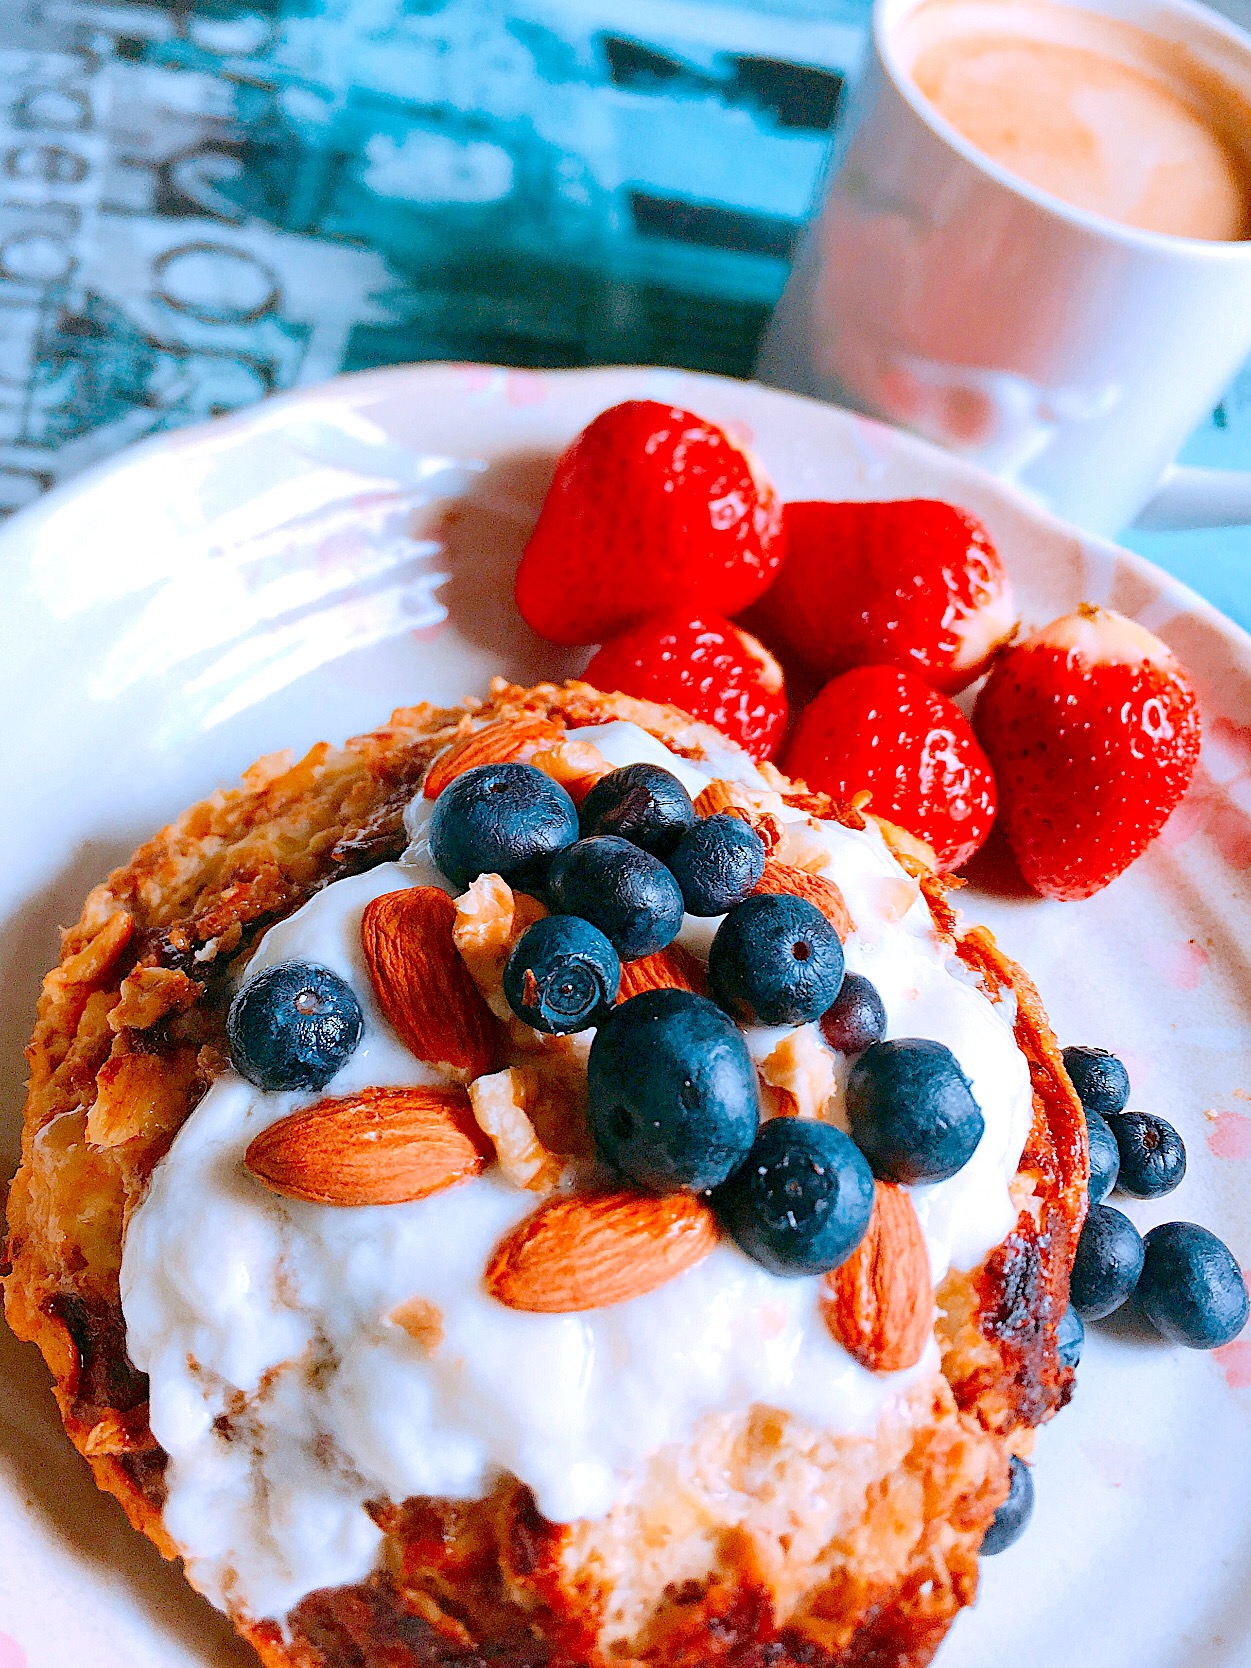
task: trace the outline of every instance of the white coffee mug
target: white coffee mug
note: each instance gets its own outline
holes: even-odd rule
[[[875,0],[869,55],[832,168],[823,206],[808,231],[763,345],[756,371],[761,380],[849,405],[912,430],[1016,482],[1059,515],[1095,532],[1113,533],[1134,521],[1157,527],[1251,522],[1251,473],[1171,468],[1177,449],[1213,407],[1251,351],[1251,242],[1209,242],[1139,230],[1074,207],[1023,181],[978,151],[930,105],[907,75],[896,47],[899,24],[921,0]],[[1081,9],[1128,22],[1183,48],[1251,107],[1251,37],[1192,0],[1073,0]]]

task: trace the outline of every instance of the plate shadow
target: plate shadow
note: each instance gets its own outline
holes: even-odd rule
[[[516,568],[549,485],[556,460],[555,454],[519,452],[490,463],[462,497],[440,506],[433,521],[424,522],[418,532],[440,539],[449,576],[437,594],[459,632],[499,664],[533,666],[535,679],[559,679],[576,674],[591,656],[588,648],[563,648],[538,637],[519,617],[512,595]]]

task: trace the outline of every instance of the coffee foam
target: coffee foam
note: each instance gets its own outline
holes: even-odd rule
[[[1251,169],[1241,148],[1251,124],[1247,107],[1234,89],[1176,44],[1127,23],[1046,0],[924,0],[899,25],[893,44],[905,69],[928,102],[975,147],[1026,182],[1080,208],[1144,230],[1212,241],[1241,241],[1251,230]]]

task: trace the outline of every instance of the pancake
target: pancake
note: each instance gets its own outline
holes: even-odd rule
[[[749,761],[716,732],[678,712],[571,684],[525,690],[497,682],[484,702],[401,709],[373,735],[255,764],[238,787],[194,806],[92,892],[44,986],[30,1056],[22,1163],[10,1193],[6,1316],[46,1357],[68,1434],[131,1518],[275,1665],[544,1663],[923,1664],[974,1595],[980,1539],[1007,1490],[1008,1460],[1067,1399],[1073,1375],[1057,1361],[1055,1333],[1086,1201],[1085,1125],[1033,984],[981,928],[964,928],[908,838]],[[246,1088],[230,1069],[224,1020],[243,971],[311,944],[360,943],[354,923],[370,898],[436,882],[423,841],[427,783],[488,756],[501,733],[578,794],[620,749],[665,758],[703,784],[700,809],[735,808],[765,831],[776,862],[842,886],[852,911],[847,959],[895,942],[985,1044],[1004,1091],[987,1077],[987,1125],[997,1149],[956,1191],[914,1190],[937,1288],[934,1331],[908,1371],[873,1372],[822,1329],[818,1281],[776,1281],[727,1244],[659,1290],[583,1316],[519,1315],[480,1293],[481,1248],[538,1206],[545,1155],[567,1178],[578,1166],[578,1140],[517,1090],[503,1112],[528,1107],[540,1151],[529,1169],[482,1088],[473,1101],[496,1162],[431,1200],[352,1209],[283,1200],[242,1170],[247,1142],[290,1106]],[[754,1040],[767,1112],[818,1116],[844,1071],[801,1037]],[[482,997],[499,1015],[498,892],[459,900],[457,945]],[[576,1105],[577,1050],[531,1056],[514,1033],[499,1093],[537,1071],[565,1110]],[[375,1087],[408,1080],[400,1041],[354,978],[367,1015],[361,1069]],[[393,1278],[441,1233],[457,1256],[402,1304]],[[766,1334],[771,1328],[797,1352],[789,1380]],[[578,1372],[596,1353],[617,1352],[614,1373]],[[886,923],[867,932],[865,886]],[[734,1323],[715,1335],[704,1321],[725,1311]],[[544,1424],[543,1378],[559,1416]]]

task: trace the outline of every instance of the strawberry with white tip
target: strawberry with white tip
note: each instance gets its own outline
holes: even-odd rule
[[[993,765],[999,786],[1001,824],[1025,881],[1041,895],[1058,899],[1083,899],[1107,886],[1149,847],[1189,787],[1199,757],[1200,723],[1196,694],[1187,675],[1167,646],[1143,627],[1119,614],[1085,604],[1001,655],[977,700],[973,726]]]

